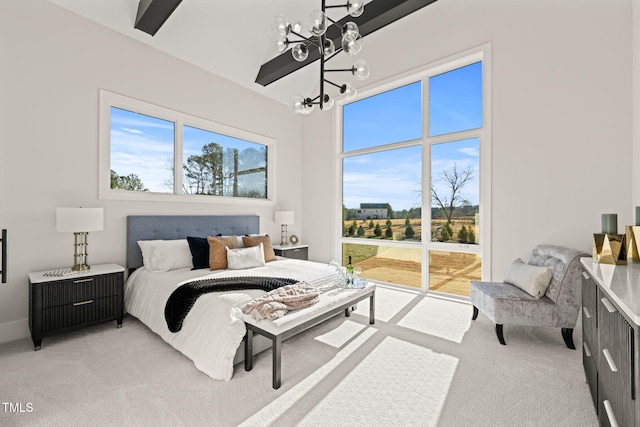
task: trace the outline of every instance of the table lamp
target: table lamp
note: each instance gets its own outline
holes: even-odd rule
[[[87,263],[87,242],[88,232],[93,231],[99,231],[103,230],[103,208],[67,208],[63,207],[56,209],[56,228],[58,232],[73,232],[75,237],[74,248],[74,264],[71,270],[78,271],[88,270],[91,268]]]
[[[277,224],[281,224],[281,239],[280,246],[288,246],[287,231],[287,224],[294,224],[294,211],[275,211],[275,221]]]

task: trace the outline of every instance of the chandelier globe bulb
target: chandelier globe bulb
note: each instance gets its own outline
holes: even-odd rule
[[[302,113],[304,109],[305,105],[304,106],[305,99],[302,95],[296,94],[298,95],[292,95],[290,98],[289,103],[289,107],[294,113],[298,114],[302,114]]]
[[[320,52],[324,57],[332,55],[335,51],[335,46],[334,42],[330,39],[326,38],[324,42],[324,45],[322,49],[320,49]]]
[[[335,103],[334,99],[330,97],[326,94],[325,93],[323,101],[322,110],[328,110],[332,109]]]
[[[313,35],[317,37],[324,35],[327,29],[327,18],[325,13],[319,10],[315,10],[310,13],[308,20],[307,26],[307,30]]]
[[[365,80],[369,77],[370,73],[370,68],[368,62],[364,59],[358,59],[354,64],[352,69],[354,77],[358,80]]]
[[[290,33],[291,29],[291,25],[287,19],[287,18],[282,15],[279,15],[274,18],[272,25],[272,30],[275,36],[282,38],[286,38]]]
[[[363,44],[362,40],[362,36],[358,33],[355,38],[354,38],[352,33],[346,33],[342,38],[342,48],[345,53],[351,56],[358,54],[362,48]]]
[[[364,0],[348,0],[346,5],[348,14],[353,17],[357,17],[361,16],[364,11]]]
[[[344,83],[341,89],[341,92],[346,100],[351,100],[355,98],[357,94],[357,90],[349,83]]]
[[[302,43],[297,43],[291,50],[292,55],[295,60],[299,62],[302,62],[306,60],[309,52],[306,46]]]

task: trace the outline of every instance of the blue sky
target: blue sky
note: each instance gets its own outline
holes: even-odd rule
[[[139,176],[146,188],[153,192],[173,192],[172,188],[167,184],[173,181],[171,166],[174,158],[174,122],[164,120],[113,107],[111,111],[111,169],[115,171],[120,175],[128,175],[133,173]],[[226,148],[237,148],[241,150],[251,147],[256,147],[257,144],[220,134],[184,125],[183,148],[183,159],[187,159],[191,155],[201,154],[203,146],[212,142],[216,142]]]
[[[423,134],[422,112],[423,104],[428,106],[430,136],[477,128],[482,125],[481,62],[432,77],[428,80],[430,96],[429,102],[423,103],[421,81],[345,105],[343,139],[345,152],[404,141],[415,141],[418,145],[384,152],[344,158],[343,202],[348,208],[357,208],[361,202],[388,203],[396,210],[420,206],[422,173],[429,173],[429,168],[423,168],[420,142]],[[111,168],[121,175],[137,174],[151,192],[173,192],[166,184],[172,180],[174,122],[159,119],[112,107],[111,114]],[[447,187],[442,187],[439,178],[443,170],[450,170],[454,163],[460,171],[472,166],[476,180],[465,187],[464,197],[474,204],[478,202],[478,181],[479,147],[477,139],[438,144],[432,147],[431,173],[438,192],[445,192]],[[191,127],[185,127],[183,158],[202,152],[202,146],[214,141],[224,146],[242,149],[254,145],[246,141]]]
[[[362,202],[390,203],[395,211],[420,206],[422,173],[429,173],[429,168],[422,168],[421,144],[417,146],[352,157],[344,158],[343,202],[347,208],[357,208]],[[344,116],[343,143],[345,152],[399,142],[412,141],[420,142],[423,134],[422,111],[422,81],[414,83],[346,105],[343,109]],[[429,78],[430,99],[428,103],[430,137],[465,130],[482,127],[482,113],[481,62]],[[464,188],[464,197],[474,204],[478,204],[478,190],[479,140],[471,139],[432,145],[431,150],[431,173],[434,186],[440,195],[447,192],[440,178],[442,171],[451,169],[455,163],[459,171],[471,166],[475,179]]]

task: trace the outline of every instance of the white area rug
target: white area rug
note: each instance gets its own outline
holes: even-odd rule
[[[325,426],[598,426],[583,372],[580,351],[565,348],[559,329],[505,326],[506,347],[498,344],[492,323],[482,314],[473,322],[469,303],[380,286],[376,298],[376,325],[368,325],[368,302],[360,303],[351,317],[338,316],[282,344],[282,386],[278,391],[271,388],[271,350],[257,355],[251,373],[236,365],[233,379],[227,382],[214,381],[194,368],[192,362],[178,353],[134,318],[127,317],[121,330],[113,322],[43,339],[42,351],[34,352],[29,338],[0,345],[0,401],[32,404],[32,412],[13,413],[0,410],[1,426],[237,426]],[[577,349],[581,349],[580,330],[573,332]]]

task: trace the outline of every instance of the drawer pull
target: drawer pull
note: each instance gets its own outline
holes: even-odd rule
[[[617,311],[616,309],[605,296],[601,300],[603,304],[609,313],[614,313]]]
[[[89,279],[77,280],[76,280],[72,283],[77,284],[82,283],[91,282],[95,279],[91,278],[87,278]]]
[[[604,405],[607,416],[611,427],[618,427],[617,420],[616,422],[615,415],[613,414],[613,410],[609,401],[610,400],[604,400]]]
[[[83,301],[81,302],[73,303],[73,306],[79,306],[89,304],[94,302],[93,298],[92,300]]]
[[[583,307],[583,311],[585,315],[586,318],[589,319],[591,318],[591,315],[587,308],[588,307]]]
[[[592,354],[587,342],[583,342],[583,346],[585,354],[587,357],[591,357],[592,355]]]
[[[589,280],[590,277],[589,276],[584,270],[582,273],[582,274],[584,278],[584,279]]]
[[[608,364],[612,372],[617,372],[617,366],[616,366],[608,349],[603,349],[603,353]]]

